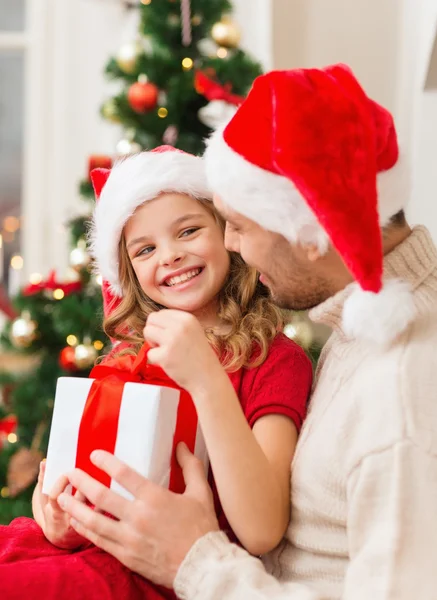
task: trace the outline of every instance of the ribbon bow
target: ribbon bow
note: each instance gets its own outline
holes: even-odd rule
[[[181,470],[175,458],[175,450],[178,443],[183,440],[193,453],[195,445],[197,429],[197,414],[191,397],[166,375],[163,369],[147,362],[148,347],[145,343],[137,356],[127,355],[111,359],[94,367],[89,376],[95,379],[88,394],[80,425],[76,458],[76,467],[82,469],[105,485],[110,486],[111,477],[94,465],[89,458],[93,450],[102,449],[114,454],[116,444],[120,411],[125,383],[138,383],[154,385],[180,390],[180,396],[170,469],[170,490],[180,493],[184,491],[185,486]]]

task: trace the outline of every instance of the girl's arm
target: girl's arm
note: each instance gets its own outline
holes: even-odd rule
[[[222,506],[230,525],[240,541],[251,554],[260,555],[272,550],[282,539],[290,518],[290,468],[297,440],[297,430],[292,420],[282,415],[269,415],[260,418],[251,430],[241,408],[239,400],[227,375],[221,370],[210,378],[207,387],[192,394],[207,446],[210,461]]]
[[[294,362],[290,353],[282,352],[280,363],[272,361],[261,366],[251,396],[254,401],[247,420],[229,378],[207,340],[203,330],[194,316],[180,311],[162,310],[149,316],[144,331],[145,340],[152,346],[148,354],[149,361],[162,367],[173,380],[190,393],[196,406],[221,502],[227,518],[233,530],[249,552],[258,555],[274,548],[282,538],[290,518],[290,467],[296,443],[297,431],[291,418],[278,414],[266,416],[267,412],[279,412],[290,403],[290,385],[294,385],[296,379],[284,381],[284,374],[290,369],[304,381],[310,382],[310,365]],[[306,385],[296,394],[292,393],[292,400],[305,406],[308,389]],[[255,424],[252,431],[247,421]],[[293,408],[289,407],[288,415],[293,414]]]

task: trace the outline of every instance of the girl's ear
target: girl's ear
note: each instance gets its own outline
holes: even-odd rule
[[[97,202],[101,194],[103,188],[106,182],[109,177],[111,170],[103,168],[96,168],[91,171],[90,176],[94,191]]]

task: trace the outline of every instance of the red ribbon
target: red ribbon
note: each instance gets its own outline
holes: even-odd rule
[[[96,467],[90,460],[92,450],[101,449],[114,453],[117,438],[119,417],[124,386],[126,382],[149,384],[180,390],[180,398],[177,414],[176,428],[173,440],[169,489],[177,493],[183,493],[185,486],[182,471],[177,462],[175,453],[177,445],[182,441],[186,443],[191,452],[194,452],[197,430],[197,415],[194,404],[189,394],[168,377],[160,367],[147,363],[148,346],[144,344],[138,356],[127,355],[108,360],[102,364],[95,366],[89,376],[95,379],[89,392],[80,424],[76,457],[76,467],[85,471],[94,478],[109,487],[111,479],[109,475]]]
[[[64,292],[65,296],[78,292],[82,289],[82,281],[66,282],[61,282],[56,280],[56,272],[52,269],[47,279],[35,284],[29,284],[23,289],[22,294],[25,296],[31,296],[43,291],[51,291],[56,289],[60,289]]]
[[[196,91],[205,97],[208,101],[221,100],[233,105],[238,106],[244,101],[244,97],[232,93],[230,84],[223,85],[219,83],[213,78],[208,76],[208,71],[197,71],[195,74],[195,80],[194,82]]]

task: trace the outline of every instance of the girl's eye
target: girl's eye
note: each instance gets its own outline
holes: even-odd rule
[[[137,256],[141,256],[150,254],[154,249],[154,247],[153,246],[149,246],[144,248],[137,254]]]
[[[194,227],[186,229],[181,233],[181,237],[185,237],[191,235],[199,230],[199,227]]]

